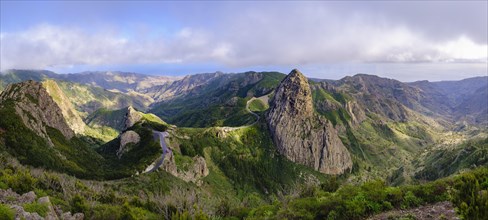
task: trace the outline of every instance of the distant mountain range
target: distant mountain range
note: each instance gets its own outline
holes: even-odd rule
[[[338,175],[350,182],[362,182],[378,178],[385,179],[390,186],[441,178],[463,170],[488,165],[488,77],[478,77],[455,81],[428,82],[422,81],[408,83],[366,74],[359,74],[336,80],[307,79],[298,69],[286,74],[275,72],[249,72],[230,74],[218,72],[175,77],[156,76],[119,72],[86,72],[74,74],[58,74],[48,71],[22,70],[8,70],[0,75],[0,151],[15,158],[24,164],[74,175],[79,178],[104,180],[125,178],[156,170],[166,173],[181,181],[194,184],[190,187],[203,187],[210,193],[223,189],[237,193],[241,190],[263,194],[275,193],[300,181],[327,178],[331,175]]]

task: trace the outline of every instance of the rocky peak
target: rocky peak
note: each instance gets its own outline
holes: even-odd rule
[[[58,130],[68,139],[73,137],[74,133],[67,124],[60,108],[42,85],[43,84],[30,80],[19,83],[7,85],[7,87],[0,96],[0,105],[3,105],[8,102],[12,103],[17,115],[21,117],[24,124],[39,135],[47,140],[49,144],[53,145],[46,130],[48,126]]]
[[[349,153],[339,138],[337,132],[329,121],[314,113],[311,90],[306,77],[301,73],[295,69],[283,80],[276,90],[275,95],[271,103],[271,107],[269,111],[266,115],[266,119],[274,142],[279,152],[290,160],[313,168],[323,173],[332,174],[340,174],[352,168],[352,161]]]
[[[125,116],[125,125],[124,130],[129,128],[131,127],[142,119],[142,114],[135,109],[131,106],[130,105],[127,109],[127,112]]]
[[[311,93],[307,78],[299,71],[297,69],[293,69],[287,77],[284,78],[280,85],[277,89],[276,94],[272,102],[275,103],[275,107],[274,111],[290,114],[288,115],[293,116],[299,115],[308,117],[312,116],[313,112],[313,105]]]

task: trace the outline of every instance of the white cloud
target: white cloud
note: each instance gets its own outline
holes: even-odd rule
[[[487,63],[488,49],[486,42],[478,43],[461,34],[453,38],[440,40],[426,36],[410,27],[392,23],[388,19],[360,13],[344,16],[336,12],[319,7],[299,7],[286,13],[282,11],[263,11],[249,8],[237,14],[232,14],[232,19],[224,19],[214,26],[196,28],[191,26],[180,29],[169,35],[139,34],[135,37],[127,37],[115,31],[89,31],[77,28],[43,24],[20,32],[0,32],[0,43],[1,69],[18,68],[33,68],[37,69],[75,65],[105,65],[210,62],[232,67],[351,63]]]
[[[145,37],[141,38],[126,38],[115,32],[107,32],[89,33],[80,29],[48,25],[41,25],[21,32],[1,33],[0,49],[1,69],[22,68],[43,69],[41,68],[75,65],[137,64],[156,63],[179,63],[187,61],[195,61],[215,57],[224,56],[228,47],[226,44],[213,44],[204,32],[187,28],[169,38],[158,37],[154,38]]]
[[[456,60],[461,60],[477,62],[486,62],[488,50],[488,45],[478,45],[466,37],[461,35],[459,38],[448,42],[444,44],[437,45],[436,48],[445,56],[447,61]]]

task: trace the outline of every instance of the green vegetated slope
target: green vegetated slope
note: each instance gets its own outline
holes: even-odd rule
[[[118,134],[123,127],[124,115],[124,109],[129,106],[133,106],[138,109],[145,110],[150,100],[136,96],[131,96],[127,94],[112,92],[99,87],[84,85],[63,81],[56,81],[62,91],[69,99],[80,116],[87,125],[84,132],[84,135],[96,139],[99,145],[107,142],[117,137]]]
[[[436,142],[437,135],[442,129],[434,126],[436,123],[429,124],[431,119],[407,108],[400,103],[390,100],[381,92],[375,95],[375,101],[371,103],[360,100],[365,96],[371,96],[370,90],[362,91],[358,97],[353,91],[364,89],[363,85],[354,87],[352,83],[337,86],[325,83],[311,83],[313,103],[316,112],[329,120],[337,130],[341,139],[353,156],[354,164],[353,169],[354,175],[350,178],[360,182],[368,179],[381,178],[389,178],[390,183],[397,184],[410,181],[415,169],[411,164],[420,150]]]
[[[0,85],[4,87],[5,88],[7,84],[14,83],[16,83],[28,80],[41,81],[45,79],[57,77],[55,76],[59,75],[55,73],[50,71],[44,70],[7,70],[1,73],[0,76]]]
[[[153,130],[162,131],[167,130],[167,124],[156,116],[152,114],[136,113],[141,115],[141,119],[133,126],[125,130],[134,130],[141,137],[139,142],[120,158],[114,159],[116,150],[120,145],[120,138],[116,138],[103,146],[99,150],[102,154],[97,153],[94,149],[95,145],[92,138],[88,138],[86,133],[81,133],[74,135],[69,126],[78,115],[72,108],[70,103],[54,81],[46,81],[42,84],[34,81],[27,81],[23,83],[13,84],[0,95],[0,109],[1,113],[0,128],[2,132],[0,144],[2,148],[21,161],[22,163],[63,172],[83,178],[97,179],[118,178],[126,177],[142,171],[157,158],[161,156],[161,148],[158,141],[153,138]],[[101,131],[104,127],[94,127],[85,127],[84,132],[94,132]],[[125,123],[125,110],[118,110],[116,116]],[[80,126],[86,126],[78,117]],[[105,118],[107,125],[111,125],[109,120]],[[106,149],[111,147],[116,149],[111,151]],[[113,126],[117,129],[121,127]]]
[[[22,119],[16,114],[12,101],[8,101],[1,104],[0,113],[3,117],[0,117],[0,128],[2,132],[0,143],[2,150],[6,151],[23,163],[39,167],[44,167],[62,172],[70,173],[79,177],[92,177],[96,178],[100,177],[98,170],[102,163],[103,158],[98,154],[78,137],[74,137],[69,141],[57,130],[53,128],[48,128],[48,134],[54,144],[54,147],[49,146],[45,139],[39,136],[23,124]]]
[[[57,81],[58,85],[62,90],[70,99],[75,106],[75,108],[81,112],[83,117],[85,117],[89,114],[101,108],[105,108],[113,110],[123,108],[128,106],[132,106],[136,108],[141,110],[145,110],[147,105],[149,104],[149,100],[142,98],[138,96],[131,96],[126,94],[114,92],[109,91],[102,88],[63,81]]]
[[[132,93],[124,94],[125,93],[112,92],[100,87],[76,83],[62,80],[70,78],[62,74],[58,74],[48,71],[24,70],[8,70],[0,76],[0,85],[5,86],[11,83],[16,83],[27,80],[32,80],[45,83],[46,88],[50,87],[54,82],[61,90],[63,96],[67,97],[73,106],[76,114],[89,125],[84,128],[83,134],[93,140],[90,144],[98,146],[117,137],[117,126],[106,126],[107,121],[94,120],[97,114],[94,112],[100,109],[99,114],[104,111],[101,109],[112,110],[120,109],[129,106],[133,106],[138,109],[145,110],[149,104],[151,100],[150,98]],[[58,94],[50,94],[55,98]],[[117,122],[110,121],[110,125]],[[119,121],[124,119],[122,117]],[[89,114],[94,114],[94,116]]]
[[[253,122],[255,117],[246,110],[246,103],[249,98],[254,97],[258,97],[269,93],[278,85],[285,75],[277,72],[247,72],[236,74],[227,74],[217,78],[209,82],[205,85],[194,89],[188,95],[159,103],[152,107],[151,111],[166,121],[172,124],[183,127],[199,127],[222,126],[238,126]]]
[[[127,108],[124,108],[115,110],[111,110],[104,108],[100,108],[91,114],[87,116],[85,120],[84,120],[87,125],[95,127],[98,126],[106,126],[114,129],[120,132],[124,129],[125,125],[125,120],[124,118],[127,113]]]
[[[185,161],[199,155],[205,158],[210,174],[202,179],[202,185],[198,186],[184,182],[164,172],[149,174],[114,182],[99,182],[71,180],[82,189],[67,194],[59,188],[53,189],[41,184],[34,183],[24,187],[31,189],[35,188],[54,197],[63,199],[53,201],[67,210],[76,210],[96,219],[103,219],[108,212],[115,216],[127,212],[135,212],[133,217],[137,219],[141,214],[153,217],[164,215],[187,214],[194,216],[199,213],[206,216],[233,216],[246,215],[251,209],[267,203],[281,193],[296,190],[306,181],[319,182],[329,177],[302,166],[297,165],[285,159],[276,152],[263,121],[253,126],[230,131],[225,131],[219,128],[174,128],[168,141],[173,149],[178,169],[185,169]],[[131,164],[135,159],[138,163],[145,154],[148,163],[153,160],[151,151],[160,151],[160,147],[147,140],[152,139],[152,128],[145,130],[150,126],[143,123],[138,123],[127,130],[133,130],[142,136],[140,145],[119,160],[115,156],[115,151],[118,146],[117,140],[111,142],[98,150],[109,165],[108,167],[98,166],[101,171],[109,168],[106,178],[118,177],[109,174],[125,173],[130,167],[127,163]],[[33,178],[35,182],[49,182],[44,178],[52,178],[56,181],[58,174],[50,174],[34,178],[24,170],[21,178]],[[79,210],[69,201],[81,199],[85,202],[86,207]],[[133,197],[142,192],[146,195],[145,199],[137,199]],[[117,214],[110,211],[122,209],[126,210]],[[9,182],[4,186],[9,188],[16,187]],[[190,201],[193,195],[198,197],[198,201]],[[103,187],[94,191],[93,186]],[[111,160],[118,162],[110,164]],[[68,170],[63,172],[72,173]]]
[[[458,126],[459,121],[450,115],[457,105],[441,101],[450,98],[445,94],[430,91],[424,86],[415,87],[392,80],[368,75],[360,74],[336,81],[317,83],[311,83],[314,106],[316,112],[330,120],[339,132],[341,139],[353,155],[354,161],[354,174],[349,178],[360,182],[368,179],[381,178],[386,178],[388,184],[396,185],[414,182],[418,180],[434,180],[457,172],[464,169],[486,165],[486,149],[488,145],[485,140],[487,131],[482,122],[468,126]],[[488,105],[477,102],[476,112],[486,111]],[[463,143],[450,147],[449,142],[456,142],[458,135],[463,137]],[[475,91],[484,83],[478,83],[471,90]]]
[[[85,117],[89,114],[100,108],[115,109],[119,109],[130,105],[142,110],[145,110],[149,104],[150,100],[149,98],[132,94],[128,94],[109,91],[101,87],[84,84],[68,81],[69,79],[68,75],[62,74],[57,74],[53,72],[44,70],[8,70],[0,74],[0,83],[4,88],[8,84],[21,82],[28,80],[33,80],[39,82],[50,79],[56,81],[56,82],[66,96],[68,96],[78,111],[80,111],[82,117]]]
[[[63,117],[59,107],[41,84],[31,81],[20,84],[14,84],[2,94],[0,105],[0,112],[2,116],[0,120],[0,145],[2,151],[6,151],[23,163],[37,167],[41,167],[67,173],[82,178],[101,179],[126,177],[142,171],[162,153],[158,141],[154,140],[152,130],[165,130],[168,126],[155,116],[150,114],[143,114],[142,120],[131,128],[141,136],[141,142],[126,153],[127,156],[115,161],[111,156],[101,155],[94,150],[93,146],[83,134],[67,136],[65,129],[70,130],[65,120],[49,121],[50,120],[57,120],[56,117]],[[37,129],[29,128],[24,122],[20,115],[26,115],[30,123],[37,124]],[[35,113],[24,110],[33,108],[44,110]],[[118,138],[112,142],[119,142]],[[64,133],[57,129],[63,129]],[[46,133],[41,132],[45,129]]]
[[[137,132],[141,137],[141,142],[119,160],[115,158],[115,151],[111,152],[113,154],[99,154],[81,137],[74,137],[68,140],[57,130],[53,128],[48,129],[49,138],[53,141],[54,147],[49,146],[46,141],[24,125],[20,117],[15,114],[15,111],[7,101],[0,110],[3,117],[0,118],[0,125],[1,133],[0,148],[7,151],[13,156],[19,159],[20,162],[37,167],[42,167],[76,176],[80,178],[99,179],[107,179],[120,178],[130,176],[145,169],[147,165],[160,156],[161,147],[158,142],[154,141],[152,133],[152,126],[145,123],[139,124],[130,129]],[[118,138],[105,145],[118,148],[120,142]]]
[[[416,174],[416,177],[420,179],[434,180],[443,177],[448,176],[460,170],[472,169],[478,167],[488,166],[488,138],[478,138],[476,139],[472,139],[465,141],[450,148],[439,148],[428,151],[415,161],[420,169]]]
[[[247,193],[256,191],[264,194],[273,193],[286,188],[302,180],[300,176],[312,175],[316,178],[322,178],[326,176],[307,168],[293,163],[280,156],[274,147],[265,124],[261,122],[252,126],[239,129],[227,132],[223,131],[218,128],[202,129],[193,129],[189,128],[181,130],[186,138],[179,138],[179,134],[176,135],[169,141],[178,143],[178,147],[182,156],[192,157],[197,155],[204,156],[209,163],[230,182],[235,190],[240,191],[243,196]],[[212,177],[212,173],[208,176]]]
[[[346,184],[338,188],[330,187],[330,184],[325,184],[320,188],[313,188],[313,187],[297,198],[291,198],[280,203],[261,207],[251,211],[250,215],[258,219],[264,218],[271,219],[363,219],[371,215],[394,209],[404,209],[437,202],[442,201],[451,201],[457,208],[459,214],[465,219],[484,219],[486,214],[488,214],[488,170],[483,168],[473,171],[449,178],[442,179],[423,184],[415,185],[406,185],[398,187],[392,187],[379,180],[366,182],[360,185],[354,186]],[[432,218],[442,218],[442,216],[432,216]]]
[[[94,219],[164,219],[185,217],[200,219],[220,218],[275,219],[363,219],[368,216],[388,210],[409,208],[441,201],[452,201],[461,216],[467,219],[483,219],[486,215],[488,196],[488,170],[483,168],[458,175],[419,185],[406,185],[398,187],[392,187],[379,180],[370,181],[357,185],[345,184],[337,179],[329,179],[317,185],[310,181],[287,191],[283,190],[283,194],[271,194],[249,193],[239,196],[227,179],[221,179],[221,174],[213,173],[206,177],[205,183],[200,187],[182,181],[164,172],[158,172],[116,181],[87,181],[48,171],[36,172],[17,163],[10,156],[0,153],[0,190],[9,188],[19,193],[24,193],[32,190],[40,196],[49,195],[52,203],[66,211],[85,213],[85,218]],[[8,214],[9,206],[1,208]]]
[[[262,112],[268,109],[269,108],[269,104],[264,102],[263,100],[259,99],[253,99],[253,100],[249,102],[249,110],[255,112]]]
[[[113,171],[107,174],[105,178],[112,179],[122,178],[133,175],[137,172],[140,173],[146,169],[151,163],[161,156],[162,150],[159,144],[159,142],[154,140],[153,130],[158,130],[163,131],[167,129],[166,125],[160,124],[153,124],[149,121],[140,121],[125,131],[135,131],[140,137],[140,141],[136,144],[129,144],[125,147],[130,149],[119,158],[118,158],[116,153],[120,146],[120,139],[118,138],[111,141],[101,146],[97,151],[105,158],[108,167]]]

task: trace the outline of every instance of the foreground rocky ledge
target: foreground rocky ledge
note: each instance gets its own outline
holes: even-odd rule
[[[401,219],[405,219],[428,220],[434,219],[451,220],[456,220],[460,219],[456,214],[452,203],[445,201],[446,202],[441,202],[429,205],[418,207],[413,209],[403,210],[396,210],[383,213],[376,215],[372,217],[368,218],[368,220],[380,220]]]
[[[84,213],[79,213],[71,214],[71,212],[64,212],[58,207],[53,205],[50,201],[49,196],[42,197],[37,199],[37,195],[32,191],[20,195],[10,189],[4,190],[0,190],[0,203],[5,204],[11,208],[15,213],[14,219],[37,220],[84,220]],[[45,217],[43,217],[37,213],[31,213],[24,210],[23,205],[28,204],[34,203],[36,202],[45,206],[49,209]]]

